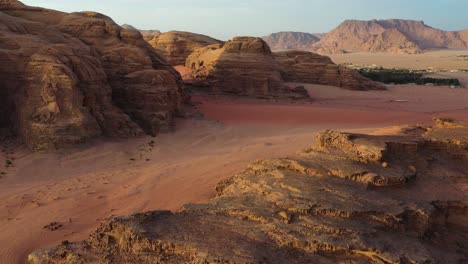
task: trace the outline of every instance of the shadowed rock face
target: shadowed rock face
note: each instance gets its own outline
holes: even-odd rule
[[[370,80],[360,75],[353,70],[346,68],[346,67],[334,64],[329,57],[319,55],[314,53],[302,51],[284,51],[282,52],[274,52],[275,59],[279,62],[283,69],[283,77],[286,82],[295,82],[330,85],[352,90],[381,90],[385,89],[385,86],[379,83]]]
[[[138,136],[144,133],[154,134],[163,129],[170,129],[173,115],[178,111],[183,98],[183,92],[179,85],[180,77],[150,45],[145,42],[140,33],[134,30],[124,29],[115,24],[110,18],[94,12],[66,13],[39,8],[28,7],[15,0],[2,0],[0,4],[0,81],[2,86],[0,90],[0,127],[8,127],[24,141],[30,148],[38,150],[51,149],[82,142],[88,139],[101,135],[116,137]]]
[[[152,34],[148,32],[142,33],[144,37],[150,44],[152,46],[164,55],[169,63],[174,66],[181,65],[185,65],[186,60],[189,55],[195,50],[199,48],[205,47],[209,45],[218,44],[224,43],[221,41],[204,35],[187,32],[175,31],[168,31],[170,32],[162,33],[159,32]]]
[[[189,205],[180,212],[155,211],[123,218],[117,218],[105,223],[84,242],[65,244],[49,250],[39,251],[29,256],[30,263],[297,263],[463,263],[467,261],[468,252],[466,247],[468,222],[468,204],[465,191],[468,181],[468,128],[465,124],[447,127],[446,122],[444,127],[404,127],[398,134],[377,136],[326,131],[318,135],[316,145],[287,158],[257,161],[242,172],[219,184],[217,188],[218,195],[207,204]]]

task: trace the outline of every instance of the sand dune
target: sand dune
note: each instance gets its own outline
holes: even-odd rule
[[[27,255],[34,250],[58,244],[64,240],[82,240],[106,218],[159,209],[177,210],[185,203],[203,202],[213,196],[216,183],[242,169],[254,160],[283,156],[312,144],[316,132],[326,129],[357,130],[369,131],[378,127],[414,123],[429,123],[432,117],[440,115],[468,119],[467,101],[468,90],[456,90],[445,87],[424,87],[402,86],[390,87],[388,91],[363,92],[345,91],[338,88],[316,85],[306,85],[315,100],[312,104],[298,104],[240,99],[235,100],[219,98],[194,97],[194,101],[201,103],[200,108],[209,120],[179,120],[176,133],[117,142],[101,141],[89,146],[57,153],[32,153],[23,147],[12,147],[1,154],[2,164],[9,158],[14,157],[12,168],[3,169],[7,174],[0,179],[0,226],[2,233],[0,240],[0,263],[23,263]],[[50,231],[42,227],[52,222],[58,222],[62,227],[55,231]],[[397,99],[407,99],[405,103],[390,102]]]

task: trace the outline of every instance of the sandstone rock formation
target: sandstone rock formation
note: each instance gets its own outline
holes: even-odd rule
[[[311,50],[313,45],[321,39],[313,34],[300,32],[277,32],[279,33],[274,33],[262,38],[265,40],[272,50]]]
[[[161,33],[161,31],[157,30],[144,30],[138,29],[132,26],[133,25],[126,24],[121,25],[121,27],[125,29],[126,29],[139,31],[143,36],[146,39],[144,40],[148,40],[152,39],[158,35],[162,34]]]
[[[307,98],[309,94],[304,90],[299,88],[296,90],[285,86],[281,74],[282,68],[276,61],[268,45],[261,38],[249,37],[236,37],[222,45],[211,45],[197,50],[189,56],[186,62],[186,66],[191,68],[194,79],[199,80],[206,83],[211,93],[219,93],[254,96],[261,97],[278,97]]]
[[[286,158],[258,161],[228,180],[221,182],[217,188],[218,195],[207,204],[189,205],[180,212],[159,211],[144,213],[105,222],[85,242],[65,243],[52,249],[35,252],[28,257],[31,263],[267,263],[467,263],[468,257],[466,243],[468,236],[468,203],[466,192],[468,181],[468,126],[453,128],[404,127],[397,135],[366,135],[327,131],[319,134],[315,146]]]
[[[394,19],[389,20],[372,20],[368,21],[350,20],[345,21],[314,45],[314,51],[323,54],[330,54],[354,52],[384,52],[414,54],[433,49],[460,48],[468,48],[468,39],[463,31],[445,31],[433,28],[426,25],[421,21]]]
[[[187,60],[186,66],[191,68],[194,80],[204,81],[211,91],[217,93],[229,93],[242,95],[273,96],[286,97],[290,95],[291,89],[285,87],[284,82],[293,82],[332,85],[355,90],[365,90],[386,89],[383,85],[370,81],[351,70],[334,64],[329,58],[308,52],[291,51],[272,53],[267,43],[260,38],[246,37],[237,37],[223,45],[212,45],[195,51]]]
[[[189,55],[195,50],[209,45],[216,44],[221,44],[224,42],[204,35],[187,32],[175,31],[170,31],[165,33],[159,34],[150,34],[148,33],[144,34],[145,38],[153,47],[161,52],[166,58],[169,63],[174,66],[181,65],[185,65],[186,60]]]
[[[173,117],[180,108],[184,95],[180,85],[180,77],[175,71],[136,31],[121,28],[108,17],[94,12],[66,13],[46,9],[25,6],[21,2],[13,0],[0,0],[0,83],[0,127],[8,127],[31,148],[36,150],[49,149],[77,143],[102,134],[107,136],[128,137],[145,133],[154,134],[163,129],[170,129]]]
[[[319,84],[330,85],[352,90],[374,90],[385,89],[385,86],[379,83],[370,80],[362,76],[353,70],[346,68],[346,67],[334,64],[329,57],[319,55],[314,53],[303,51],[285,51],[274,53],[275,59],[279,62],[283,69],[283,77],[286,82],[293,82]]]

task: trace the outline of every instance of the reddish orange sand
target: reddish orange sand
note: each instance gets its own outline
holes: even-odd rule
[[[106,218],[157,209],[179,210],[184,203],[205,201],[213,196],[216,183],[241,170],[254,160],[283,156],[313,144],[316,132],[326,129],[373,131],[373,128],[401,124],[418,123],[429,123],[433,116],[448,116],[468,120],[468,90],[456,90],[445,87],[391,87],[389,91],[379,92],[351,92],[332,87],[307,85],[315,100],[312,104],[294,104],[247,100],[212,99],[194,96],[194,101],[201,102],[200,108],[208,118],[222,122],[185,120],[179,122],[175,133],[118,142],[97,142],[92,146],[55,153],[32,153],[21,147],[15,150],[14,168],[6,170],[7,174],[0,179],[0,263],[24,263],[28,253],[36,249],[57,244],[64,240],[82,240]],[[42,226],[55,221],[62,223],[63,227],[56,231],[46,231]],[[4,163],[5,155],[0,153],[0,164]],[[155,146],[152,150],[148,143],[155,140]],[[390,102],[393,100],[408,100],[408,102]]]

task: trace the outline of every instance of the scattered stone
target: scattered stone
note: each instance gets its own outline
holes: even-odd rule
[[[52,222],[50,223],[43,227],[43,228],[48,230],[51,231],[55,231],[62,227],[63,227],[63,225],[57,222]]]

